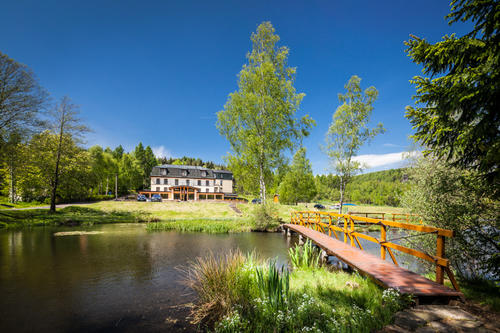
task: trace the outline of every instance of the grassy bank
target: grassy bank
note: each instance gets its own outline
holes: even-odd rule
[[[7,228],[14,228],[40,226],[77,225],[88,225],[104,223],[144,222],[150,221],[152,216],[138,212],[116,211],[103,211],[95,208],[75,206],[70,206],[58,210],[54,213],[50,213],[48,209],[11,210],[0,210],[0,227]]]
[[[239,252],[231,253],[221,258],[208,257],[199,258],[186,269],[187,284],[197,292],[199,299],[192,311],[193,322],[199,324],[204,328],[218,332],[296,332],[300,331],[327,332],[370,332],[381,328],[390,322],[393,313],[405,306],[405,302],[395,290],[384,291],[372,282],[358,275],[332,271],[319,265],[319,254],[307,245],[302,248],[297,247],[291,250],[292,271],[278,267],[273,261],[261,260],[252,254],[244,255]]]
[[[147,230],[152,231],[168,231],[173,230],[183,232],[193,232],[216,233],[245,232],[252,231],[252,223],[247,219],[240,218],[218,219],[205,218],[203,219],[176,219],[168,221],[164,221],[155,223],[148,223]]]
[[[50,214],[46,208],[23,210],[0,209],[0,227],[17,228],[25,226],[75,224],[92,224],[122,222],[162,222],[148,227],[151,230],[171,230],[209,232],[233,232],[248,231],[252,229],[252,220],[259,205],[237,203],[235,211],[228,202],[162,202],[110,201],[103,201],[81,206],[72,206],[60,209],[54,214]],[[284,205],[278,204],[274,206],[273,215],[277,221],[288,222],[292,211],[312,209],[312,204],[307,205]],[[374,207],[364,207],[371,211],[375,211]],[[255,229],[262,229],[260,225]]]

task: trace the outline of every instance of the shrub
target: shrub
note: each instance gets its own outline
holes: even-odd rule
[[[277,204],[271,201],[267,201],[267,202],[257,205],[256,206],[251,213],[250,218],[253,226],[252,229],[258,231],[263,231],[272,230],[276,229],[279,225],[280,221]]]

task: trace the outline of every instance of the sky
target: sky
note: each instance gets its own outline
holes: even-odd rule
[[[102,0],[98,1],[0,0],[0,52],[30,67],[55,102],[67,95],[80,107],[82,119],[94,130],[87,138],[86,146],[98,145],[113,148],[121,144],[128,152],[141,142],[152,147],[156,155],[170,157],[190,156],[220,163],[231,147],[216,129],[216,112],[222,110],[229,94],[237,90],[237,75],[246,61],[246,55],[251,49],[250,35],[262,21],[271,21],[281,39],[280,44],[290,48],[289,65],[297,68],[295,88],[306,95],[296,116],[310,115],[317,123],[304,143],[315,174],[330,173],[328,158],[320,149],[333,114],[339,105],[337,94],[345,92],[344,85],[352,75],[361,76],[363,89],[373,85],[380,91],[371,118],[371,125],[382,122],[387,131],[360,149],[358,159],[373,171],[403,166],[403,153],[413,146],[411,125],[404,115],[406,105],[412,105],[415,88],[409,81],[413,76],[421,74],[421,68],[412,62],[405,52],[404,42],[412,34],[433,42],[439,41],[443,35],[454,33],[462,35],[471,29],[467,24],[448,25],[444,17],[449,11],[449,2],[440,0],[420,1],[155,1]]]

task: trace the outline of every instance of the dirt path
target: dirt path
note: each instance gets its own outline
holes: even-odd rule
[[[229,207],[238,214],[240,214],[241,216],[242,213],[236,205],[236,203],[229,203]]]

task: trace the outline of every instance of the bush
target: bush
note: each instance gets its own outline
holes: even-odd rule
[[[264,203],[256,206],[251,213],[250,219],[253,226],[251,230],[261,231],[274,230],[280,225],[280,221],[277,204],[271,201],[268,201]]]
[[[500,216],[498,212],[500,208],[500,203],[494,196],[492,189],[473,171],[466,171],[451,167],[442,162],[435,160],[431,157],[419,159],[410,172],[412,187],[402,196],[402,204],[412,212],[421,216],[424,224],[432,225],[441,228],[450,229],[455,232],[455,238],[447,239],[446,254],[459,276],[468,279],[500,279]],[[430,235],[426,237],[419,237],[419,246],[429,253],[435,253],[435,235]],[[429,269],[434,268],[433,264]]]

